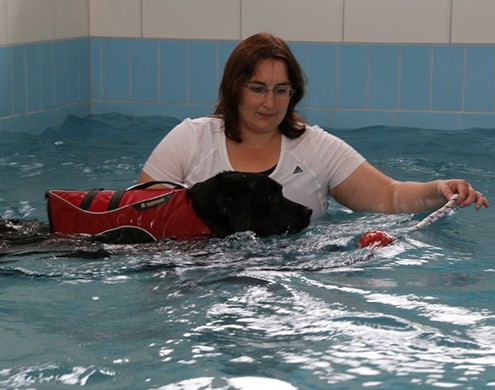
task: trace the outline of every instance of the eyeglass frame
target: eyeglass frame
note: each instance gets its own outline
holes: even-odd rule
[[[285,86],[275,86],[274,88],[270,89],[263,85],[255,83],[247,83],[243,86],[248,90],[250,94],[256,97],[263,97],[267,96],[268,92],[272,92],[275,98],[283,98],[288,100],[292,98],[295,94],[296,90],[292,88],[289,85]],[[277,94],[274,92],[278,89],[284,89],[288,87],[288,96],[284,96],[283,94]],[[261,90],[258,92],[253,90],[257,88]]]

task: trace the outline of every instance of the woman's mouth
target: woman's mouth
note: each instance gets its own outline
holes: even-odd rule
[[[265,120],[269,120],[275,117],[276,115],[277,114],[263,113],[258,113],[258,115],[261,119]]]

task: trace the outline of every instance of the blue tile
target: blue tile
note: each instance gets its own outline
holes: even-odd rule
[[[67,116],[71,115],[80,116],[84,116],[88,114],[89,112],[89,105],[85,103],[74,103],[76,104],[72,104],[57,108],[58,116],[60,122],[63,122]]]
[[[91,58],[91,71],[90,75],[91,79],[91,99],[101,99],[103,96],[103,67],[102,63],[103,55],[102,57],[103,40],[100,38],[92,38],[90,42]]]
[[[459,129],[459,113],[431,112],[398,112],[395,114],[396,120],[396,125],[404,127],[415,127],[431,129],[448,130],[455,130]]]
[[[92,102],[91,114],[102,114],[111,112],[115,112],[127,114],[127,112],[125,108],[130,107],[135,107],[137,103],[133,102],[126,102],[106,100],[98,100]],[[134,115],[134,113],[128,113],[130,114]],[[137,104],[142,107],[139,103]]]
[[[218,62],[218,77],[219,81],[220,81],[223,75],[224,68],[227,61],[229,57],[234,49],[239,43],[239,41],[232,41],[230,42],[219,42],[218,45],[219,54],[218,57],[219,57]]]
[[[148,104],[146,108],[147,115],[161,115],[170,117],[175,118],[179,121],[188,118],[194,118],[206,116],[211,114],[214,108],[212,105],[198,104],[164,104]]]
[[[214,42],[190,42],[190,71],[189,75],[190,95],[190,103],[213,103],[217,101],[218,80],[217,77],[217,46]]]
[[[299,109],[299,113],[302,115],[305,120],[305,122],[311,125],[317,125],[321,127],[329,127],[331,122],[331,110],[327,109],[321,109],[307,108],[303,107]]]
[[[288,45],[291,51],[301,67],[306,74],[308,73],[308,44],[306,43],[288,43]]]
[[[336,45],[320,44],[309,45],[308,62],[308,90],[306,103],[308,106],[323,107],[335,107],[337,103],[337,49]]]
[[[79,47],[78,40],[70,40],[65,42],[66,52],[67,58],[65,68],[66,76],[66,103],[69,104],[76,102],[80,100],[81,92],[81,70],[82,66],[81,59],[79,55]]]
[[[117,112],[129,115],[133,115],[140,116],[149,115],[150,110],[149,107],[154,105],[153,103],[147,102],[125,101],[127,102],[117,101],[99,101],[93,103],[92,108],[92,114],[98,114],[112,112]]]
[[[0,47],[0,117],[3,117],[12,115],[12,76],[11,78],[12,70],[11,62],[12,60],[12,49],[9,47]]]
[[[212,114],[215,108],[213,104],[189,104],[187,105],[177,105],[174,109],[173,116],[181,119],[190,118],[194,118],[207,116]]]
[[[186,118],[192,118],[204,116],[211,114],[213,107],[210,105],[198,104],[183,104],[179,103],[175,104],[153,103],[147,102],[130,102],[108,101],[95,101],[92,105],[92,113],[96,114],[112,112],[118,112],[133,115],[163,115],[173,117],[182,120]]]
[[[16,46],[12,48],[12,71],[13,93],[13,114],[19,114],[27,112],[28,107],[27,104],[27,75],[26,52],[26,46]]]
[[[161,66],[160,73],[160,100],[166,102],[188,102],[188,43],[184,41],[162,41],[160,44],[160,62]]]
[[[53,43],[48,43],[40,45],[40,56],[41,78],[41,104],[43,109],[47,109],[56,105],[55,100],[55,90],[54,71],[55,73],[54,47]]]
[[[371,46],[370,51],[369,84],[369,107],[376,109],[398,109],[399,101],[399,50],[398,46],[384,45]]]
[[[55,77],[54,81],[55,87],[55,103],[58,105],[63,105],[69,103],[68,94],[68,68],[67,64],[68,58],[67,43],[64,41],[58,41],[54,43],[54,71]]]
[[[129,100],[130,96],[130,46],[129,39],[121,38],[105,38],[102,42],[102,68],[103,92],[102,96],[104,99],[117,100]]]
[[[135,100],[146,101],[159,101],[159,44],[157,40],[139,39],[133,39],[131,43],[131,98]]]
[[[456,111],[461,110],[462,106],[464,63],[464,47],[460,46],[436,46],[434,50],[432,89],[432,110],[441,110]]]
[[[57,110],[45,110],[34,113],[30,116],[30,122],[31,132],[36,134],[40,134],[46,129],[53,126],[57,125],[60,121]]]
[[[482,128],[495,129],[495,113],[486,113],[476,114],[467,113],[463,114],[460,114],[460,128],[463,129],[478,128]]]
[[[211,115],[214,110],[214,106],[210,104],[211,105],[205,104],[194,104],[192,105],[182,106],[182,110],[181,111],[177,111],[177,115],[174,116],[178,116],[182,111],[184,113],[179,117],[183,119],[189,117],[202,117],[206,116]]]
[[[28,101],[28,111],[34,111],[38,110],[42,108],[41,95],[41,76],[40,53],[40,44],[35,44],[26,46],[27,70],[27,79]]]
[[[90,87],[91,83],[90,78],[90,38],[83,38],[78,40],[78,44],[79,56],[81,66],[80,77],[80,95],[79,99],[85,102],[88,102],[90,98]]]
[[[308,77],[308,43],[297,43],[291,42],[293,43],[287,43],[296,60],[299,64],[305,76]],[[299,105],[307,105],[306,101],[307,99],[307,92]],[[306,91],[307,91],[308,85],[305,85]]]
[[[29,132],[30,126],[29,119],[29,115],[17,115],[19,116],[14,116],[7,118],[2,121],[2,131],[21,132]]]
[[[400,90],[400,108],[408,110],[429,110],[431,102],[431,79],[432,57],[432,47],[428,46],[420,46],[410,45],[408,46],[403,46],[401,50]]]
[[[388,126],[393,126],[395,123],[395,113],[392,111],[381,111],[359,110],[333,110],[331,118],[331,127],[339,129],[353,129],[371,126],[381,125]]]
[[[368,76],[369,48],[365,45],[341,45],[338,52],[339,62],[339,79],[338,102],[338,106],[344,108],[366,108],[368,103]]]
[[[484,111],[489,112],[495,109],[495,46],[472,46],[466,48],[466,75],[465,84],[464,111]]]

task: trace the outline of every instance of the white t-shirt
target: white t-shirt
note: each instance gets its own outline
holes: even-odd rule
[[[365,159],[354,149],[342,140],[334,136],[317,126],[306,125],[306,131],[299,138],[291,139],[283,136],[280,157],[275,169],[269,176],[283,186],[283,193],[289,199],[309,207],[313,210],[312,219],[322,217],[327,207],[327,202],[330,196],[329,190],[344,181]],[[143,169],[145,173],[157,180],[165,180],[184,184],[189,187],[198,182],[203,181],[220,172],[234,170],[229,160],[226,145],[226,137],[224,132],[222,119],[209,117],[194,119],[187,119],[170,131],[152,152]]]

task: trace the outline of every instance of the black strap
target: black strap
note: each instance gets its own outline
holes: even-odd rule
[[[89,210],[90,207],[92,202],[98,193],[99,192],[103,190],[102,188],[98,189],[93,189],[87,192],[87,193],[82,200],[79,206],[81,209],[85,210]]]
[[[111,198],[107,207],[107,210],[110,211],[118,208],[120,205],[121,200],[126,191],[127,190],[117,190],[119,191],[115,191]]]

